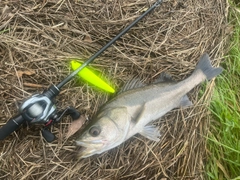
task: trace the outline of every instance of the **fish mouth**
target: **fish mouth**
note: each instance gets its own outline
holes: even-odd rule
[[[103,147],[103,144],[99,141],[88,142],[80,141],[76,141],[76,145],[78,146],[77,149],[78,152],[77,153],[78,158],[80,158],[80,159],[89,157],[95,154],[99,154],[101,147]]]
[[[86,153],[85,152],[87,151],[87,147],[81,146],[77,146],[76,150],[77,154],[77,156],[79,159],[84,158],[85,158],[86,154],[85,156]]]
[[[92,144],[103,144],[103,141],[101,140],[94,140],[90,142],[86,141],[80,141],[76,140],[76,144],[79,146],[83,146],[86,147]]]

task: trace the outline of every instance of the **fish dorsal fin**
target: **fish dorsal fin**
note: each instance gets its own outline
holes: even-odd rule
[[[121,93],[129,90],[134,89],[145,86],[145,84],[141,81],[143,80],[141,80],[136,76],[135,76],[125,84],[119,92],[118,94],[119,94]]]
[[[162,72],[154,82],[155,83],[171,83],[175,82],[172,78],[170,74],[163,72]]]

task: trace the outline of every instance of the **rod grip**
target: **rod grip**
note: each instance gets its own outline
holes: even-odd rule
[[[0,128],[0,140],[3,140],[9,135],[17,129],[20,125],[24,123],[25,120],[24,119],[22,116],[23,115],[18,115],[8,121],[5,125]]]

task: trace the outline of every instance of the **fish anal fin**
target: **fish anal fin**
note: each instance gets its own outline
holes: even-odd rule
[[[181,100],[179,106],[180,107],[181,107],[185,108],[193,105],[194,104],[190,101],[188,96],[186,95],[184,95]]]
[[[153,125],[148,125],[144,126],[144,127],[141,132],[139,132],[141,135],[151,140],[159,142],[157,141],[161,140],[159,139],[160,135],[160,133],[157,127]]]

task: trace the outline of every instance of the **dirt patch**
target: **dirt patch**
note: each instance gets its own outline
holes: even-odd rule
[[[86,59],[98,50],[149,7],[155,1],[115,0],[104,0],[100,1],[92,0],[67,1],[63,0],[27,1],[10,1],[2,0],[0,6],[0,104],[1,108],[0,125],[4,125],[17,111],[16,105],[33,93],[40,92],[51,84],[57,84],[70,73],[69,58],[75,58]],[[61,124],[55,126],[52,130],[58,138],[52,143],[48,143],[40,136],[40,126],[24,126],[0,143],[0,178],[5,179],[162,179],[204,179],[204,165],[206,160],[205,139],[208,129],[208,112],[207,107],[214,82],[207,84],[203,91],[200,85],[189,94],[195,106],[182,110],[174,110],[155,123],[159,126],[162,135],[160,143],[156,143],[137,135],[118,147],[100,155],[80,160],[75,159],[75,151],[74,136],[66,141],[65,137],[71,118],[64,118]],[[227,5],[225,0],[218,0],[208,1],[204,0],[194,1],[189,0],[181,1],[166,1],[138,24],[99,57],[91,65],[97,72],[103,74],[118,90],[132,76],[138,75],[150,82],[154,80],[161,72],[166,71],[177,80],[185,79],[192,72],[201,55],[205,52],[209,53],[214,65],[218,65],[223,55],[227,32],[226,19]],[[74,106],[83,114],[91,118],[102,104],[108,100],[109,96],[75,79],[64,87],[62,92],[57,99],[57,105],[60,109],[70,105]],[[200,91],[201,98],[198,97]]]

